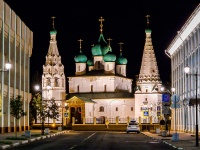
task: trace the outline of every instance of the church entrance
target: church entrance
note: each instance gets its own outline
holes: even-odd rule
[[[81,114],[81,107],[78,107],[74,108],[76,107],[71,107],[70,112],[71,116],[70,119],[70,123],[72,123],[72,119],[74,116],[75,120],[75,124],[81,124],[82,123]]]

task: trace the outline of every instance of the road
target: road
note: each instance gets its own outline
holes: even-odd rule
[[[15,150],[95,150],[125,150],[123,149],[127,150],[131,149],[138,150],[170,150],[175,149],[163,143],[159,140],[154,140],[151,138],[147,136],[142,134],[132,133],[127,134],[126,132],[101,132],[79,131],[73,132],[75,131],[70,131],[70,132],[49,138],[38,141],[36,141],[22,145],[10,148],[10,149]]]

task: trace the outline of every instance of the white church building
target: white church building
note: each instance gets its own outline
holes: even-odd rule
[[[103,22],[105,21],[102,16],[99,20],[100,24],[100,34],[96,44],[91,48],[92,58],[87,57],[82,50],[82,39],[79,40],[80,44],[80,53],[74,57],[75,65],[75,75],[68,76],[68,83],[69,91],[67,91],[65,86],[66,82],[64,71],[64,67],[61,61],[61,57],[58,51],[56,37],[57,32],[54,28],[54,21],[53,24],[53,29],[50,33],[50,43],[48,52],[46,57],[46,61],[43,67],[42,84],[43,97],[48,100],[54,97],[57,103],[62,104],[60,110],[63,111],[64,104],[67,103],[68,109],[64,111],[61,116],[65,114],[64,121],[64,126],[67,122],[82,123],[103,123],[107,118],[110,123],[125,123],[131,119],[135,119],[139,122],[152,123],[159,123],[159,117],[162,116],[162,106],[161,102],[162,98],[161,89],[161,82],[158,68],[151,37],[151,29],[148,28],[149,24],[149,16],[147,16],[147,28],[145,31],[146,36],[140,72],[137,81],[137,90],[133,92],[132,85],[133,79],[126,77],[126,71],[128,60],[123,56],[122,43],[119,43],[120,47],[119,50],[120,54],[117,56],[112,52],[111,39],[105,40],[103,33]],[[49,84],[52,89],[46,89]],[[62,120],[55,122],[58,123]]]

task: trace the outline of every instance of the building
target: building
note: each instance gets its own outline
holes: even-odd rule
[[[21,131],[29,129],[29,104],[31,97],[29,90],[30,84],[29,72],[30,68],[30,58],[32,54],[33,40],[33,33],[6,3],[2,0],[0,0],[0,59],[0,66],[1,70],[0,75],[0,127],[0,133],[11,132],[16,130]],[[10,114],[10,98],[15,98],[20,95],[22,99],[23,103],[23,108],[27,113],[27,115],[23,117],[16,123],[15,120]],[[6,62],[10,62],[13,66],[9,72],[4,72],[4,67]]]
[[[74,57],[75,63],[76,71],[74,76],[68,76],[69,88],[68,97],[66,101],[69,107],[69,117],[71,122],[73,117],[75,118],[74,123],[90,123],[107,119],[112,123],[124,123],[131,119],[135,119],[139,122],[150,123],[159,123],[159,118],[162,114],[161,110],[162,108],[161,97],[162,99],[160,77],[152,43],[151,34],[151,29],[147,28],[145,31],[146,37],[141,68],[139,78],[137,82],[137,90],[136,92],[132,90],[132,79],[126,77],[126,69],[128,60],[122,54],[122,43],[120,43],[119,56],[112,54],[111,39],[105,40],[103,33],[103,20],[102,16],[99,20],[100,24],[100,33],[98,41],[91,49],[92,58],[88,59],[81,47],[82,40],[79,40],[80,46],[79,54]],[[149,24],[149,16],[147,16],[147,27]]]
[[[175,88],[175,92],[180,98],[177,102],[180,106],[180,107],[172,109],[172,128],[181,131],[192,132],[190,133],[196,132],[195,125],[200,124],[200,119],[196,117],[196,115],[200,116],[199,105],[199,101],[200,87],[199,89],[200,81],[198,77],[200,69],[200,63],[199,65],[200,59],[200,3],[182,27],[178,33],[170,44],[166,50],[166,55],[168,55],[171,59],[172,86]],[[190,74],[186,75],[183,69],[187,66],[191,67],[190,68]],[[195,102],[196,98],[198,100],[197,107]],[[196,123],[196,118],[199,120]],[[175,121],[175,114],[177,118]],[[196,111],[196,107],[199,109]],[[197,130],[200,131],[200,129]]]
[[[66,97],[66,81],[64,71],[64,67],[61,61],[61,57],[58,50],[56,37],[57,33],[57,32],[54,27],[54,18],[56,17],[52,17],[53,21],[53,28],[50,32],[50,42],[48,52],[46,56],[46,61],[44,65],[43,66],[42,85],[42,100],[47,102],[47,103],[52,99],[54,99],[56,103],[62,107],[64,106],[64,104]],[[59,120],[55,120],[47,118],[45,122],[52,123],[61,123],[62,119],[62,115],[60,115]],[[60,114],[62,110],[60,107]]]

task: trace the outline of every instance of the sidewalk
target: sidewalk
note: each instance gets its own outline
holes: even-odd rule
[[[31,132],[31,137],[27,137],[27,139],[25,140],[6,140],[7,137],[15,137],[15,133],[14,132],[8,133],[4,133],[0,134],[0,149],[5,149],[16,146],[22,144],[24,144],[38,140],[47,138],[58,135],[69,131],[65,131],[51,130],[51,132],[49,134],[41,135],[41,130],[30,130]],[[20,131],[22,132],[17,132],[17,137],[20,138],[25,138],[25,131]],[[38,136],[33,136],[36,135]]]
[[[178,132],[179,134],[179,140],[175,142],[173,141],[172,140],[172,136],[164,136],[166,137],[161,136],[161,132],[160,134],[147,132],[142,132],[142,134],[144,134],[148,136],[153,138],[154,139],[162,140],[163,142],[164,143],[169,145],[175,148],[185,150],[200,150],[200,141],[199,143],[199,147],[196,147],[196,139],[195,134],[193,134],[182,132]],[[171,135],[175,132],[171,131],[173,132],[170,132],[170,135]]]

